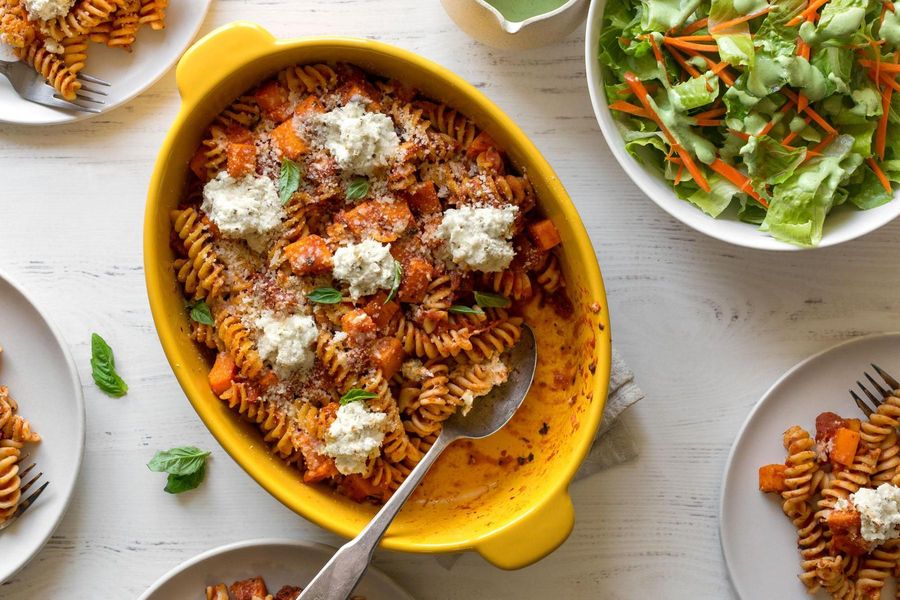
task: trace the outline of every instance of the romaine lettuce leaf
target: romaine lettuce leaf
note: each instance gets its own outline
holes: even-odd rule
[[[714,218],[719,216],[730,204],[735,195],[739,193],[738,187],[717,174],[713,173],[707,179],[711,189],[708,193],[696,186],[680,186],[676,187],[679,197],[690,202],[699,208],[705,213]]]
[[[719,96],[719,78],[709,70],[700,77],[694,77],[673,86],[669,89],[669,98],[674,108],[679,111],[684,112],[712,103]]]
[[[874,172],[868,165],[865,165],[857,171],[862,174],[861,180],[857,183],[852,184],[847,186],[848,198],[850,202],[858,208],[864,210],[876,207],[885,204],[893,199],[893,194],[888,194],[877,177]]]
[[[749,176],[755,183],[759,182],[771,185],[781,184],[789,178],[806,157],[806,149],[802,147],[791,149],[784,147],[777,141],[768,136],[751,137],[747,144],[741,149],[741,154]]]
[[[821,240],[825,218],[835,203],[837,187],[862,163],[862,156],[851,151],[854,142],[851,136],[840,136],[826,150],[822,156],[814,158],[797,168],[788,179],[773,188],[772,200],[760,229],[783,241],[805,246],[814,246]]]

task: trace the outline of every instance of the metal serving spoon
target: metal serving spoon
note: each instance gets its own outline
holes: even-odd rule
[[[508,381],[477,400],[466,416],[456,413],[445,422],[441,433],[434,444],[387,502],[357,537],[340,548],[296,600],[346,600],[364,574],[378,544],[391,523],[439,456],[451,443],[459,439],[478,439],[488,437],[503,427],[521,405],[531,386],[537,361],[537,350],[534,334],[528,325],[522,325],[522,339],[512,349],[507,363],[511,365]]]

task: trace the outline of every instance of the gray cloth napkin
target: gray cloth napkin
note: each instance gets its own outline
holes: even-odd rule
[[[613,348],[609,391],[602,421],[593,445],[577,473],[575,479],[581,479],[602,470],[635,458],[638,454],[638,446],[627,425],[620,418],[624,411],[644,397],[644,392],[634,383],[634,374],[617,351]],[[463,554],[440,554],[435,556],[436,563],[450,571]]]

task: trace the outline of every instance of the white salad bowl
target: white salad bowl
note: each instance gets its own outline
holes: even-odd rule
[[[755,249],[785,251],[807,249],[780,241],[759,230],[757,226],[739,220],[735,209],[731,207],[716,218],[711,217],[689,202],[678,198],[663,176],[639,163],[625,150],[625,144],[609,109],[604,84],[604,70],[598,62],[599,39],[601,34],[605,0],[592,0],[588,14],[585,44],[585,61],[588,87],[595,115],[608,145],[621,167],[641,190],[661,208],[683,223],[704,234],[729,243]],[[866,210],[858,210],[847,203],[832,210],[825,222],[823,236],[816,248],[832,246],[858,238],[885,225],[900,215],[900,193],[895,191],[894,200],[878,207]]]

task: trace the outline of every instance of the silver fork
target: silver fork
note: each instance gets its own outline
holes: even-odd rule
[[[859,408],[868,417],[872,415],[888,396],[892,395],[895,390],[900,390],[900,382],[875,364],[871,364],[872,367],[888,387],[887,389],[877,382],[875,378],[866,371],[864,375],[876,392],[871,392],[862,382],[856,381],[857,385],[867,397],[874,407],[869,406],[854,390],[850,389],[850,394]]]
[[[0,524],[0,532],[7,528],[30,508],[48,486],[50,482],[45,482],[33,492],[18,504],[17,508],[9,518]],[[42,471],[20,486],[20,491],[23,496],[43,475]],[[24,480],[36,466],[36,462],[32,464],[18,473],[19,479]],[[20,459],[19,463],[23,462],[29,457],[26,455]]]
[[[83,84],[77,95],[77,99],[73,102],[63,99],[55,89],[38,73],[25,63],[16,61],[7,61],[0,59],[0,75],[4,75],[11,83],[16,92],[23,98],[35,103],[55,108],[82,112],[99,113],[99,107],[105,104],[104,97],[108,95],[102,88],[112,85],[101,79],[80,73],[77,74],[77,79]],[[85,83],[89,83],[98,87],[87,87]]]

